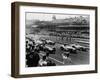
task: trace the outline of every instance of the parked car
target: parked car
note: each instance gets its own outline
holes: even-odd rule
[[[64,44],[60,46],[60,49],[63,51],[67,51],[71,53],[77,53],[77,52],[76,48],[73,47],[69,45]]]

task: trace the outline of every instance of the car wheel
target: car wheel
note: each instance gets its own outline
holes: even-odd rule
[[[82,51],[87,51],[87,49],[85,48],[83,48]]]
[[[74,50],[73,53],[76,54],[77,54],[77,50]]]
[[[64,48],[62,47],[59,48],[62,50],[64,50]]]
[[[52,44],[55,45],[55,43]]]

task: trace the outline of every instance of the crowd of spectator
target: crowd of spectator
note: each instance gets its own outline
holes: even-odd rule
[[[34,67],[41,66],[39,67],[46,66],[56,66],[56,64],[52,61],[49,59],[49,55],[50,53],[44,50],[44,52],[47,54],[43,55],[40,54],[42,49],[41,50],[41,45],[42,47],[45,46],[45,42],[44,44],[36,44],[34,40],[31,40],[27,39],[30,41],[26,41],[26,66],[29,67]]]

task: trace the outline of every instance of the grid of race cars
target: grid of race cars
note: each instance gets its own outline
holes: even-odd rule
[[[83,52],[87,52],[88,50],[88,48],[77,43],[73,44],[64,43],[62,44],[63,43],[58,43],[51,40],[50,39],[40,38],[36,40],[33,38],[26,37],[26,56],[30,54],[32,51],[36,51],[37,49],[37,53],[39,56],[40,57],[38,61],[38,65],[35,66],[49,66],[64,65],[69,65],[69,64],[62,62],[64,61],[64,57],[68,57],[70,58],[70,55],[75,54],[73,55],[77,55],[80,51]],[[29,58],[26,58],[26,66],[31,67],[35,67],[32,65],[27,63],[27,61],[29,61],[31,57],[27,57]],[[61,55],[64,53],[66,55]],[[46,64],[51,63],[48,65]],[[42,60],[43,58],[44,60],[44,61]],[[74,60],[70,61],[73,62],[73,61]],[[33,52],[32,54],[34,54]],[[65,58],[67,59],[69,58]],[[71,64],[73,64],[72,62]],[[33,62],[34,64],[34,61]],[[44,62],[41,62],[42,61]],[[44,64],[41,64],[42,63]]]

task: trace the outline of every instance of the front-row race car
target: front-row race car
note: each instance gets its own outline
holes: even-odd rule
[[[73,47],[69,45],[64,44],[60,46],[60,49],[63,51],[67,51],[71,53],[77,53],[77,52],[76,48]]]
[[[86,51],[87,49],[87,48],[78,44],[73,44],[69,45],[76,49],[80,51]]]

